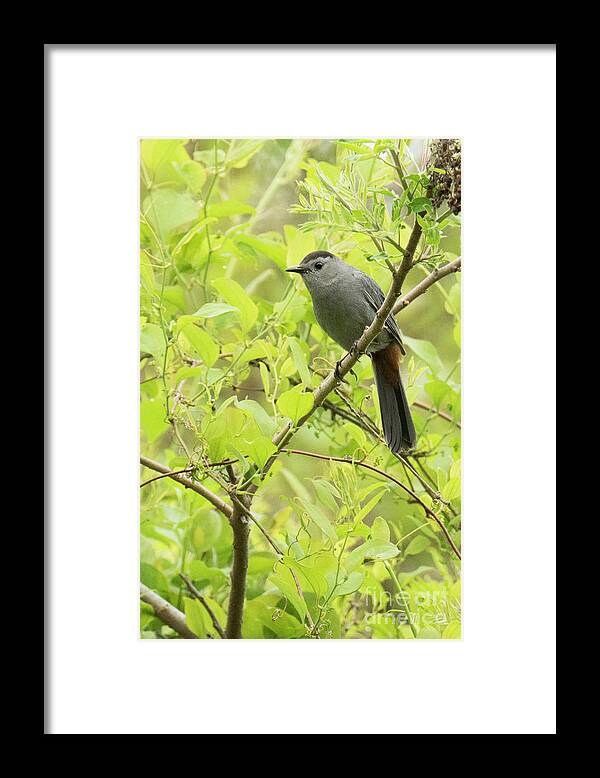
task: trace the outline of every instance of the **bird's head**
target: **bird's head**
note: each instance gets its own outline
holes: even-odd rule
[[[342,260],[333,254],[327,251],[313,251],[305,256],[299,265],[288,267],[286,271],[300,274],[309,291],[313,291],[321,286],[328,286],[333,283],[340,274],[348,266]]]

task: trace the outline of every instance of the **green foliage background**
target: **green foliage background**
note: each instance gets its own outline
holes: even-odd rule
[[[418,263],[403,285],[406,292],[433,269],[460,255],[460,217],[426,199],[428,140],[230,140],[150,139],[141,141],[141,325],[140,404],[141,453],[176,470],[193,467],[189,475],[227,500],[228,467],[213,464],[231,460],[237,478],[248,479],[273,453],[272,435],[288,417],[295,422],[312,402],[306,388],[315,388],[343,353],[316,325],[308,293],[299,279],[283,272],[317,247],[330,250],[372,276],[386,290],[391,282],[386,262],[402,259],[393,242],[405,245],[414,218],[424,220]],[[285,554],[279,559],[262,533],[252,525],[243,633],[244,638],[460,638],[460,564],[440,529],[405,491],[383,476],[352,464],[362,459],[410,487],[440,518],[460,548],[460,274],[452,274],[434,285],[397,317],[408,351],[402,370],[418,434],[418,447],[408,467],[391,454],[370,428],[380,420],[370,360],[364,356],[339,391],[297,431],[290,448],[349,460],[337,462],[282,453],[254,497],[252,512]],[[199,495],[164,477],[141,488],[141,581],[186,614],[187,624],[200,637],[218,637],[204,606],[189,595],[178,574],[187,574],[223,625],[226,621],[233,536],[227,519]],[[179,638],[142,602],[140,635],[144,638]],[[142,467],[142,483],[158,475]]]

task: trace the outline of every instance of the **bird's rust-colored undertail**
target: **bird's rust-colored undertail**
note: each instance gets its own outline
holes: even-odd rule
[[[402,353],[402,349],[397,343],[393,342],[383,349],[372,354],[373,359],[381,370],[384,376],[386,381],[392,385],[397,385],[400,381],[400,375],[399,370]]]

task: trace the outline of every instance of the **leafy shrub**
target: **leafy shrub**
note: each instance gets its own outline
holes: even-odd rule
[[[244,638],[460,638],[460,352],[460,274],[448,273],[397,316],[409,354],[401,368],[419,437],[415,455],[399,459],[382,443],[371,364],[364,357],[286,444],[283,453],[272,439],[286,424],[294,426],[313,408],[313,391],[341,358],[343,351],[319,330],[305,286],[283,271],[311,251],[326,248],[369,274],[386,290],[390,285],[389,263],[400,265],[416,221],[421,234],[403,290],[409,289],[460,254],[460,220],[454,187],[452,207],[438,201],[445,174],[427,154],[427,143],[397,139],[325,141],[147,139],[141,142],[140,334],[141,448],[144,461],[141,495],[141,582],[185,614],[187,625],[198,637],[218,637],[229,616],[234,522],[197,491],[173,480],[180,477],[223,500],[229,511],[252,494],[252,502],[238,518],[250,530],[241,633]],[[141,602],[141,633],[144,638],[180,637],[146,602]],[[180,476],[165,477],[153,468],[157,462]],[[433,175],[438,195],[434,208],[430,194]]]

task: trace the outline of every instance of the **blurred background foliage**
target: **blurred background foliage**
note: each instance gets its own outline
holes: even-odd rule
[[[397,250],[378,251],[382,236],[393,235],[405,246],[415,214],[410,197],[424,208],[424,233],[416,265],[403,285],[406,292],[434,268],[460,255],[460,218],[447,203],[423,203],[431,174],[442,180],[449,171],[427,169],[432,142],[426,139],[274,140],[147,139],[141,142],[140,244],[141,320],[140,386],[141,452],[174,470],[192,468],[191,476],[225,498],[226,467],[213,464],[233,459],[237,477],[247,477],[273,453],[272,436],[286,418],[296,420],[306,387],[315,388],[343,353],[317,326],[304,284],[283,271],[314,249],[328,249],[369,274],[386,290],[391,282],[385,259],[400,260]],[[401,367],[419,437],[415,454],[400,462],[377,437],[380,420],[370,361],[364,356],[343,384],[294,436],[293,449],[347,459],[349,463],[283,453],[255,495],[252,511],[286,554],[280,560],[259,530],[252,529],[243,636],[247,638],[460,638],[460,564],[440,529],[412,496],[381,475],[351,464],[362,459],[405,484],[437,514],[460,548],[460,273],[440,280],[397,317],[409,352]],[[185,613],[189,627],[200,637],[217,636],[202,603],[188,595],[179,573],[189,576],[223,625],[227,608],[233,535],[226,518],[197,494],[164,477],[141,488],[141,581]],[[141,603],[142,638],[179,637]],[[142,467],[143,483],[157,474]],[[302,583],[300,595],[294,585],[293,571]]]

